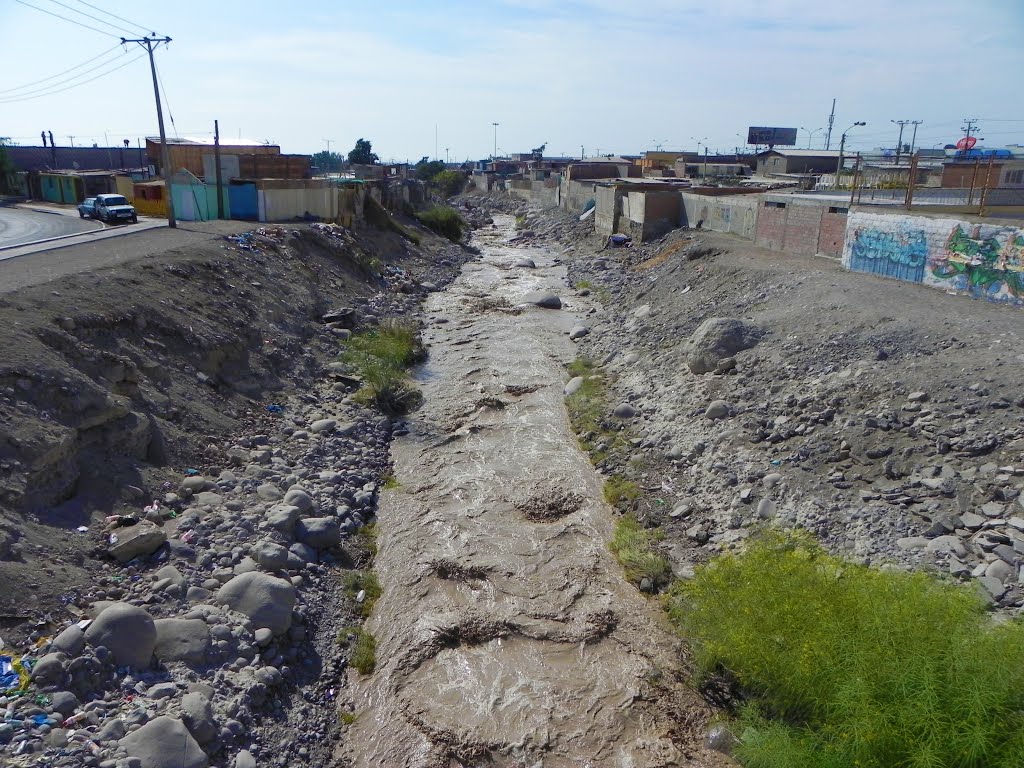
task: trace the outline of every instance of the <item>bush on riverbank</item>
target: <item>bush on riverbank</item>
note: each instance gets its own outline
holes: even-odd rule
[[[874,570],[828,555],[807,536],[770,533],[753,540],[742,554],[723,555],[699,570],[693,581],[675,584],[667,599],[670,618],[692,641],[698,667],[705,673],[727,671],[754,700],[739,719],[737,757],[752,768],[868,766],[933,766],[945,768],[1020,768],[1024,751],[1024,623],[996,623],[987,615],[984,601],[972,588],[947,584],[925,574]]]
[[[627,514],[617,520],[609,547],[623,568],[626,578],[637,585],[645,578],[650,578],[653,588],[667,583],[671,574],[667,560],[653,549],[653,544],[663,538],[663,533],[658,530],[644,529],[633,515]]]
[[[440,235],[454,242],[458,242],[462,239],[467,223],[455,209],[445,206],[437,206],[424,212],[416,214],[417,219],[425,226]]]
[[[364,385],[354,397],[359,403],[377,407],[386,414],[404,414],[416,407],[422,400],[421,393],[407,383],[406,373],[407,369],[424,358],[425,354],[415,326],[401,321],[385,321],[375,330],[355,335],[349,340],[343,358],[355,368]]]

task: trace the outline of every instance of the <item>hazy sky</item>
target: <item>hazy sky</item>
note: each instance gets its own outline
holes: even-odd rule
[[[696,148],[697,141],[727,152],[745,139],[747,125],[801,127],[799,146],[807,146],[808,131],[825,127],[833,97],[838,98],[833,144],[854,120],[868,124],[849,133],[852,149],[894,146],[898,129],[890,119],[921,119],[917,144],[928,147],[957,140],[964,117],[978,117],[986,147],[1024,141],[1024,0],[569,0],[412,0],[278,2],[206,0],[112,2],[108,0],[0,0],[0,134],[23,144],[38,144],[40,130],[51,130],[60,145],[118,142],[157,133],[149,64],[135,44],[122,51],[118,38],[153,31],[174,39],[156,58],[165,89],[168,134],[186,136],[211,133],[217,117],[224,135],[279,142],[285,152],[311,153],[327,147],[347,152],[359,137],[369,138],[382,159],[415,159],[435,153],[455,159],[487,157],[494,149],[494,121],[499,152],[527,151],[546,142],[549,154],[638,153],[653,148]],[[92,31],[31,8],[25,3],[108,32]],[[125,29],[115,29],[68,10],[74,8]],[[812,137],[816,146],[823,142],[823,129]]]

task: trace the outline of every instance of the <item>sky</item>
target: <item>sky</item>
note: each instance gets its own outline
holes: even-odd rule
[[[289,2],[186,0],[170,2],[90,0],[0,0],[0,134],[22,145],[38,145],[40,130],[52,131],[58,145],[115,145],[158,133],[151,76],[145,52],[135,43],[122,47],[119,39],[154,32],[173,41],[156,52],[168,136],[209,136],[218,118],[223,141],[237,136],[279,144],[287,154],[350,150],[358,138],[369,139],[382,160],[475,159],[547,145],[546,155],[636,154],[659,148],[735,151],[751,125],[799,128],[798,147],[822,147],[833,98],[837,99],[831,148],[854,122],[846,143],[852,151],[895,146],[899,130],[890,120],[920,120],[916,144],[927,148],[957,141],[966,118],[976,118],[984,147],[1024,142],[1024,2],[1020,0],[673,0],[307,0]]]

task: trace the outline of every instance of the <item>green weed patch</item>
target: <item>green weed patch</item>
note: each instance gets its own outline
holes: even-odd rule
[[[1019,621],[995,622],[987,613],[985,603],[973,588],[945,583],[926,574],[874,570],[828,555],[807,536],[770,533],[753,540],[741,554],[722,555],[698,571],[693,581],[676,583],[666,600],[671,621],[691,640],[699,670],[730,674],[753,702],[743,710],[737,729],[737,757],[750,768],[1020,768],[1024,763],[1024,625]]]
[[[462,239],[467,223],[455,209],[445,206],[437,206],[424,212],[415,214],[418,220],[429,229],[453,242],[458,242]]]
[[[375,330],[354,335],[347,343],[343,359],[355,368],[364,385],[353,398],[358,402],[390,414],[404,414],[415,408],[422,400],[421,394],[407,383],[406,372],[408,368],[425,357],[415,326],[399,321],[385,321]]]
[[[638,584],[645,578],[649,578],[657,588],[667,583],[671,575],[670,567],[666,559],[654,550],[654,544],[663,538],[663,534],[660,530],[643,528],[633,515],[626,514],[617,520],[609,547],[623,568],[626,578],[631,582]]]

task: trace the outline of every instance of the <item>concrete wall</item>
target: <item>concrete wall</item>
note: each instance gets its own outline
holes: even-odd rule
[[[624,197],[616,186],[598,186],[596,192],[595,229],[598,235],[606,237],[617,232],[621,208],[621,199]]]
[[[597,195],[597,182],[588,180],[577,181],[563,177],[560,189],[559,206],[571,213],[582,214],[591,200],[596,201]]]
[[[852,270],[876,274],[1001,303],[1024,307],[1024,229],[1012,226],[971,222],[959,219],[865,212],[860,210],[850,213],[842,257],[844,266]]]
[[[847,205],[833,201],[802,198],[786,195],[763,195],[758,209],[755,241],[757,245],[775,250],[781,250],[800,255],[821,255],[839,259],[842,250],[840,233],[844,230],[848,212]]]
[[[644,241],[655,239],[680,225],[682,207],[680,193],[673,190],[659,191],[629,192],[628,197],[629,204],[628,213],[624,210],[624,215],[628,215],[631,233],[634,237]]]
[[[758,208],[761,200],[761,195],[735,195],[723,197],[714,197],[692,193],[682,192],[681,199],[683,209],[681,225],[696,228],[699,222],[702,227],[715,231],[732,233],[750,240],[755,240]]]
[[[542,208],[556,207],[559,205],[560,191],[557,179],[538,180],[519,179],[515,180],[509,180],[508,185],[509,194]]]

